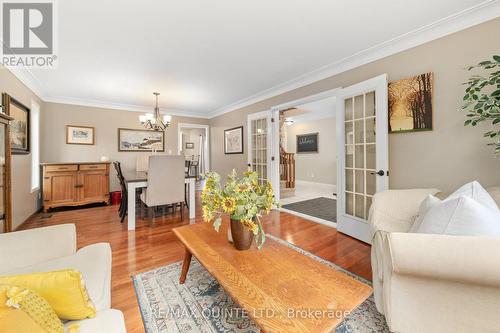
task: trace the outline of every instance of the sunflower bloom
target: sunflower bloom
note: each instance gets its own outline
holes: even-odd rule
[[[222,206],[225,212],[230,214],[233,213],[234,209],[235,209],[236,203],[235,199],[231,197],[228,197],[223,199]]]

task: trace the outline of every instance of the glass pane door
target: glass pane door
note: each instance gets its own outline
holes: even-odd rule
[[[376,142],[375,91],[372,91],[344,99],[344,108],[345,117],[344,121],[345,137],[345,162],[344,166],[345,178],[345,214],[363,219],[367,219],[373,196],[375,192],[376,176]]]
[[[264,184],[268,179],[268,166],[270,153],[268,143],[270,128],[270,117],[267,112],[263,115],[261,114],[249,115],[248,121],[249,125],[249,161],[248,165],[250,170],[257,172],[259,177],[259,183]]]
[[[387,109],[387,78],[385,74],[342,89],[339,93],[337,103],[337,119],[338,165],[337,177],[338,181],[337,222],[337,227],[339,231],[366,242],[371,241],[368,223],[369,213],[374,193],[388,189],[388,142]]]

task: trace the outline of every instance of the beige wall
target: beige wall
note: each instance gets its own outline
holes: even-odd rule
[[[210,120],[213,138],[212,143],[212,169],[223,174],[234,168],[241,170],[246,169],[246,150],[244,155],[224,155],[222,143],[223,129],[243,125],[246,133],[246,116],[251,113],[267,110],[273,106],[334,88],[350,85],[387,72],[390,82],[421,73],[434,71],[434,130],[430,132],[395,134],[389,135],[390,171],[390,188],[437,187],[445,191],[450,191],[469,180],[477,179],[485,186],[500,184],[500,159],[494,157],[492,147],[486,145],[487,141],[481,135],[489,127],[482,125],[472,128],[463,128],[464,115],[458,111],[461,104],[464,88],[462,84],[470,74],[463,67],[489,58],[499,52],[500,28],[500,18],[491,21],[402,52],[292,91],[217,117]]]
[[[295,123],[291,125],[285,125],[287,140],[287,152],[291,153],[295,153],[296,169],[296,180],[298,180],[336,185],[336,136],[335,129],[336,123],[334,117],[305,122]],[[296,137],[298,135],[309,133],[319,133],[318,138],[318,153],[296,153]]]
[[[31,215],[37,211],[38,207],[38,191],[31,192],[31,154],[27,155],[12,155],[12,192],[13,214],[13,229],[15,229]],[[7,93],[31,109],[31,102],[34,101],[41,106],[41,112],[43,112],[43,105],[40,99],[29,89],[22,83],[10,72],[4,68],[0,68],[0,91]]]
[[[114,160],[120,161],[124,172],[135,170],[137,156],[144,156],[147,152],[118,152],[118,128],[129,128],[142,129],[137,117],[141,113],[125,111],[54,103],[45,103],[41,119],[41,136],[43,140],[41,146],[41,162],[74,162],[99,161],[102,155]],[[95,127],[95,145],[74,145],[66,144],[65,125],[79,125]],[[177,123],[184,123],[207,124],[207,119],[173,116],[171,124],[165,133],[166,153],[178,154],[178,140]],[[111,190],[119,190],[119,185],[114,171],[110,174],[111,184]]]

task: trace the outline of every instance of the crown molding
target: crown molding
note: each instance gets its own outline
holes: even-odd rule
[[[500,17],[500,4],[499,0],[487,0],[479,4],[409,32],[387,41],[369,48],[336,62],[329,64],[285,82],[213,111],[209,114],[208,118],[213,118],[242,108],[302,87],[352,69],[403,51],[431,41],[487,21]]]
[[[43,85],[38,81],[28,68],[22,67],[17,67],[3,66],[10,72],[36,95],[44,102],[45,93],[43,89]]]
[[[74,105],[107,109],[146,113],[147,112],[152,112],[153,106],[144,106],[138,105],[117,103],[102,101],[100,100],[84,99],[69,97],[46,97],[42,100],[45,102]],[[165,113],[170,115],[186,117],[198,118],[202,118],[207,119],[209,115],[200,113],[186,111],[173,109],[160,108],[160,112]]]

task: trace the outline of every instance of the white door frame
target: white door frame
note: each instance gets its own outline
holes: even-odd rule
[[[205,142],[204,153],[205,167],[207,172],[210,171],[210,154],[209,147],[210,149],[209,140],[209,125],[197,124],[183,123],[179,123],[177,128],[178,136],[178,152],[179,156],[182,150],[182,129],[193,129],[191,128],[204,129],[205,131],[205,138],[206,136]]]
[[[280,139],[279,116],[279,111],[300,105],[324,99],[336,96],[341,88],[335,88],[330,90],[325,91],[298,99],[287,102],[271,107],[272,116],[275,120],[272,124],[272,138],[272,148],[271,146],[272,156],[276,157],[271,166],[272,183],[275,194],[276,201],[280,201],[280,180],[279,159],[280,150],[279,143]],[[335,110],[332,110],[332,116],[335,116]],[[335,223],[331,224],[335,226]]]
[[[388,142],[387,103],[388,99],[387,94],[387,74],[383,74],[367,80],[366,80],[345,88],[339,91],[337,102],[337,151],[338,155],[337,174],[337,229],[342,232],[367,243],[371,243],[370,231],[368,221],[363,219],[352,216],[345,213],[345,173],[344,169],[345,161],[345,129],[344,125],[345,113],[344,97],[348,97],[363,94],[371,91],[375,91],[376,126],[376,170],[384,170],[384,176],[376,177],[376,192],[388,189]],[[379,115],[385,109],[385,116]]]

